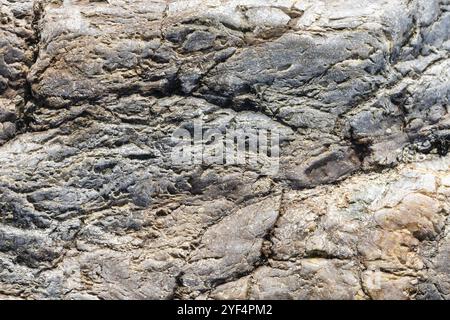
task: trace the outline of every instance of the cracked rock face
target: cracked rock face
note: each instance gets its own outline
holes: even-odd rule
[[[225,0],[63,0],[0,0],[0,299],[450,299],[450,158],[447,154],[450,143],[450,2],[446,0]],[[266,174],[260,170],[267,158],[254,165],[189,162],[180,166],[172,156],[176,146],[171,136],[179,127],[191,132],[196,122],[202,122],[203,129],[256,131],[262,128],[279,133],[277,172]]]

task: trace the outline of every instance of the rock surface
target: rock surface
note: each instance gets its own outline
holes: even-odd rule
[[[450,142],[450,1],[446,0],[188,0],[0,0],[0,299],[450,299],[450,158],[447,154]],[[174,148],[171,132],[201,120],[207,129],[248,129],[262,127],[281,132],[279,169],[275,175],[266,175],[249,165],[189,164],[178,167],[170,156]]]

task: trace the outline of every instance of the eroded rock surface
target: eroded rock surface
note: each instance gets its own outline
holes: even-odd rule
[[[226,0],[104,0],[0,0],[0,298],[11,299],[450,299],[450,218],[450,158],[447,154],[450,141],[450,2],[446,0]],[[172,132],[181,127],[191,130],[194,122],[202,121],[205,129],[271,129],[280,133],[280,159],[277,174],[265,175],[258,165],[183,164],[174,164]]]

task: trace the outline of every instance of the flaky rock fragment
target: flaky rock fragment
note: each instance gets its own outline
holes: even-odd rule
[[[169,0],[55,0],[0,0],[0,299],[450,299],[449,234],[450,159],[447,154],[450,142],[450,2],[446,0],[269,0]],[[207,132],[247,131],[249,140],[261,129],[279,134],[277,171],[267,174],[262,169],[271,161],[267,157],[254,164],[179,163],[171,156],[176,148],[171,134],[179,128],[191,133],[200,121]],[[204,146],[190,145],[192,151],[214,149],[210,140]]]

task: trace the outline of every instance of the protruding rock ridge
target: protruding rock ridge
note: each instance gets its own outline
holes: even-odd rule
[[[446,299],[450,297],[448,215],[449,211],[450,75],[450,2],[446,0],[318,0],[235,0],[220,1],[100,0],[0,0],[0,298],[115,299],[147,298],[216,299]],[[170,135],[179,127],[191,132],[193,124],[201,121],[204,131],[242,130],[253,134],[258,128],[279,133],[279,170],[270,176],[252,165],[190,164],[177,165],[171,157],[175,147]]]

